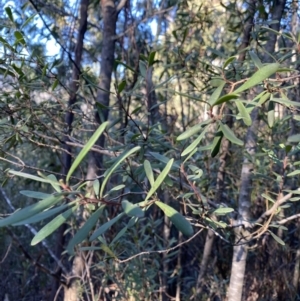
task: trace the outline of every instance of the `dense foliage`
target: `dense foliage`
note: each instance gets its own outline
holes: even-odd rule
[[[2,3],[0,47],[1,51],[0,134],[1,206],[0,232],[1,278],[0,299],[19,300],[147,300],[298,300],[300,257],[298,225],[299,177],[299,61],[298,2],[274,1],[212,1],[129,1],[47,1],[32,0]]]

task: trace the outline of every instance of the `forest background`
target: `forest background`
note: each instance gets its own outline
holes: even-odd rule
[[[299,60],[300,42],[298,1],[274,0],[225,1],[175,0],[146,0],[2,1],[0,7],[0,181],[0,300],[161,300],[250,300],[300,300],[299,283],[300,254],[299,209],[299,129],[300,113]]]

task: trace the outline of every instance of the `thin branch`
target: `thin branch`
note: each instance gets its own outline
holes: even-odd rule
[[[117,6],[116,8],[116,12],[119,13],[125,5],[127,1],[128,0],[121,0]]]
[[[279,225],[285,224],[285,223],[294,219],[300,218],[300,213],[296,214],[281,220],[276,222],[276,224],[281,224]]]
[[[124,263],[129,261],[135,258],[144,255],[155,254],[167,253],[174,250],[179,247],[191,241],[192,240],[203,231],[203,228],[202,228],[191,237],[185,241],[182,242],[173,247],[167,249],[154,251],[144,251],[134,255],[126,259],[122,260],[116,259],[118,263]]]

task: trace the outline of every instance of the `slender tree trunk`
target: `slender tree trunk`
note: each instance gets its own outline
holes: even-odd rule
[[[251,161],[248,160],[248,156],[253,157],[255,154],[256,141],[257,137],[258,117],[258,110],[256,107],[252,112],[251,116],[252,120],[252,124],[248,129],[245,144],[245,149],[248,155],[244,157],[241,176],[241,183],[238,204],[238,217],[237,224],[243,224],[246,229],[250,221],[251,191],[252,189],[252,184],[251,173],[253,169],[253,165]],[[246,268],[246,262],[248,250],[247,245],[247,239],[244,239],[246,233],[242,233],[244,230],[240,227],[236,229],[236,241],[240,244],[234,247],[230,281],[228,293],[228,301],[238,301],[242,300],[243,285]],[[273,30],[279,31],[280,27],[280,22],[283,14],[286,1],[284,0],[273,1],[272,16],[272,20],[277,22],[270,25]],[[264,62],[272,62],[271,54],[274,52],[277,36],[273,31],[269,33],[268,41],[265,48]]]
[[[73,106],[76,102],[77,91],[79,86],[80,68],[83,50],[84,40],[84,36],[86,32],[87,28],[88,8],[89,0],[81,0],[80,9],[80,22],[78,30],[76,45],[74,56],[74,62],[72,72],[72,77],[69,88],[69,93],[70,93],[68,105],[68,110],[65,117],[65,121],[67,128],[67,130],[64,142],[65,142],[64,147],[66,151],[63,154],[63,168],[62,172],[65,176],[67,174],[71,165],[72,156],[71,155],[72,149],[66,142],[70,141],[69,136],[72,132],[72,124],[74,117]],[[61,258],[61,255],[64,249],[65,239],[64,233],[66,229],[66,225],[64,223],[59,229],[57,233],[56,243],[56,248],[55,253],[58,258]],[[52,284],[52,288],[50,298],[51,301],[54,300],[56,293],[58,289],[59,285],[58,281],[54,279]],[[58,266],[57,271],[57,275],[60,276],[62,271]]]
[[[108,120],[110,100],[110,93],[111,81],[114,63],[115,49],[116,24],[119,12],[124,6],[127,0],[122,0],[116,7],[115,1],[111,0],[100,0],[103,24],[103,37],[101,55],[99,86],[96,106],[97,112],[95,117],[98,124],[100,124]],[[92,153],[91,157],[90,157],[87,175],[87,179],[92,179],[96,177],[103,167],[103,156],[97,153]],[[105,141],[105,136],[102,134],[97,142],[97,146],[104,147]]]
[[[242,42],[239,48],[240,53],[238,59],[239,62],[243,62],[245,58],[246,54],[245,49],[250,45],[251,32],[253,27],[255,11],[256,11],[256,0],[254,0],[248,4],[248,13],[247,20],[244,25]],[[227,140],[222,143],[222,149],[221,154],[219,160],[220,164],[217,177],[217,192],[215,202],[218,203],[221,201],[224,187],[224,183],[226,160],[229,152],[230,142]],[[201,284],[206,271],[214,240],[214,235],[213,231],[209,230],[207,234],[204,249],[203,255],[200,266],[200,272],[198,276],[197,283],[197,294],[200,294],[201,290]],[[228,112],[228,123],[232,126],[233,122],[232,113]]]

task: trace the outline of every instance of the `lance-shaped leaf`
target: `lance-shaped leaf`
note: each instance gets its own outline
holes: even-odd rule
[[[249,51],[249,54],[256,67],[259,69],[263,68],[263,65],[261,61],[255,52],[251,51]]]
[[[70,241],[67,247],[67,250],[69,254],[73,255],[74,253],[74,247],[80,243],[87,238],[88,235],[91,230],[97,222],[105,206],[103,205],[101,205],[88,219],[85,223],[74,236]]]
[[[44,178],[37,176],[26,173],[13,170],[11,170],[7,171],[11,174],[29,179],[40,182],[47,183],[51,184],[52,180],[50,179]],[[57,184],[59,184],[58,181]]]
[[[21,190],[20,193],[21,194],[26,196],[29,197],[37,199],[44,199],[51,196],[51,194],[44,193],[40,192],[24,190]]]
[[[226,138],[227,139],[233,143],[238,145],[243,146],[243,141],[237,138],[231,129],[226,125],[221,122],[219,123],[220,127],[220,128]]]
[[[116,236],[114,238],[110,244],[111,245],[112,245],[116,242],[125,234],[128,229],[128,226],[125,226],[124,228],[120,230]]]
[[[140,146],[137,146],[130,150],[126,151],[125,151],[121,154],[113,165],[104,173],[104,177],[102,185],[100,191],[100,197],[103,197],[103,194],[105,186],[110,176],[119,165],[128,157],[132,154],[140,150]]]
[[[204,137],[209,127],[209,126],[210,125],[206,126],[198,137],[182,152],[181,156],[184,156],[188,154],[194,150],[198,145]]]
[[[219,215],[223,215],[234,211],[234,209],[233,208],[225,207],[219,207],[219,208],[213,211],[213,214]]]
[[[52,186],[57,192],[61,192],[61,189],[60,184],[57,180],[56,176],[52,174],[49,175],[44,178],[51,180],[50,181],[50,183]]]
[[[300,174],[300,170],[296,170],[292,172],[286,175],[289,177],[294,176]]]
[[[60,195],[53,195],[41,201],[22,209],[18,211],[17,211],[10,216],[1,220],[0,221],[0,227],[6,226],[17,223],[30,217],[56,204],[60,201],[63,200],[64,196]]]
[[[176,210],[168,205],[163,203],[159,201],[156,201],[155,203],[164,213],[171,221],[178,230],[182,233],[187,236],[192,236],[194,232],[193,233],[193,229],[190,223],[186,220],[184,216],[182,215]]]
[[[101,247],[102,250],[113,258],[117,259],[117,257],[114,253],[106,244],[102,244]]]
[[[223,66],[223,70],[233,61],[237,58],[234,56],[232,56],[228,58],[225,62]]]
[[[177,137],[177,141],[184,140],[199,132],[204,126],[212,122],[212,120],[210,119],[204,121],[199,124],[196,125],[191,128],[190,128],[183,133]]]
[[[211,157],[214,158],[219,152],[223,136],[224,136],[222,131],[218,131],[216,134],[216,136],[214,138],[211,149]]]
[[[17,223],[13,224],[13,226],[23,225],[26,224],[30,224],[38,222],[46,219],[62,211],[67,208],[70,204],[65,204],[58,207],[53,208],[46,211],[44,211],[33,216],[27,219],[21,221]]]
[[[14,35],[16,39],[16,43],[20,43],[24,46],[26,46],[26,43],[23,35],[20,31],[16,31],[15,30]]]
[[[80,152],[73,163],[67,175],[66,180],[68,183],[71,176],[75,170],[78,166],[89,151],[94,145],[107,126],[108,122],[105,122],[100,125],[100,126],[94,133],[92,136]]]
[[[280,64],[276,63],[271,63],[273,64],[269,64],[263,67],[256,72],[241,86],[236,90],[235,89],[234,93],[240,93],[251,88],[256,85],[260,83],[264,80],[268,78],[278,70],[280,66]]]
[[[146,202],[155,192],[160,186],[164,180],[165,178],[168,174],[171,168],[174,161],[174,159],[171,159],[167,164],[163,170],[159,175],[148,193],[146,197],[144,202]]]
[[[139,218],[144,217],[144,212],[137,204],[133,204],[130,202],[126,200],[123,200],[122,203],[122,207],[124,211],[128,216],[133,217],[137,217]]]
[[[252,121],[249,113],[246,109],[244,105],[241,101],[237,100],[235,102],[236,104],[240,114],[243,119],[243,123],[244,121],[245,125],[250,126],[252,123]]]
[[[93,182],[93,188],[94,192],[97,197],[99,196],[100,187],[100,183],[98,179],[95,179]]]
[[[209,99],[208,102],[212,107],[214,104],[220,96],[226,83],[225,81],[221,82],[220,84],[213,93]]]
[[[152,168],[150,162],[147,160],[145,160],[144,163],[144,169],[147,177],[149,181],[151,186],[153,186],[154,182],[154,178]]]
[[[239,98],[239,95],[237,94],[231,94],[233,93],[229,94],[223,96],[216,100],[214,104],[213,105],[213,106],[221,104],[225,102],[227,102],[233,99],[235,99]]]
[[[268,233],[269,232],[275,241],[284,246],[285,244],[285,243],[281,238],[276,235],[271,231],[269,229]]]
[[[94,232],[90,238],[89,241],[93,241],[94,240],[105,232],[121,218],[126,214],[123,212],[121,213],[106,223],[104,224],[96,230]]]
[[[300,134],[297,134],[293,135],[289,137],[288,137],[287,141],[290,142],[296,142],[296,143],[300,142]]]
[[[31,245],[35,245],[42,241],[43,240],[51,234],[67,220],[78,207],[77,205],[60,214],[50,222],[43,227],[34,237],[31,242]]]

